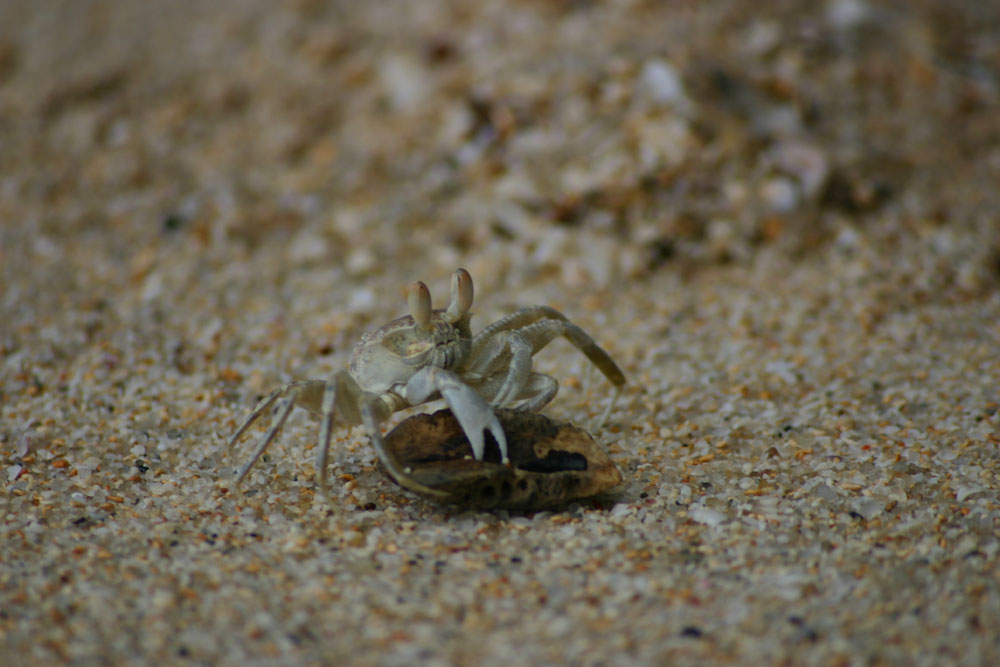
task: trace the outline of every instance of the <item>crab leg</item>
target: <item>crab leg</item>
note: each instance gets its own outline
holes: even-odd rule
[[[517,398],[523,401],[515,408],[522,410],[533,412],[539,411],[553,399],[557,393],[559,385],[557,379],[542,373],[532,372],[525,386]]]
[[[535,305],[522,308],[492,323],[474,336],[472,347],[472,353],[475,357],[482,347],[486,344],[499,332],[519,329],[534,322],[545,319],[568,320],[562,313],[552,307],[541,305]]]
[[[326,474],[328,453],[331,441],[332,428],[335,414],[335,407],[337,396],[336,386],[335,382],[330,382],[325,385],[322,401],[321,415],[316,466],[315,472],[319,489],[329,504],[333,505],[327,484]]]
[[[470,366],[479,364],[478,359],[489,346],[490,341],[503,331],[515,331],[529,338],[533,349],[532,354],[536,353],[556,336],[563,335],[591,361],[614,386],[619,387],[625,384],[625,376],[611,357],[582,329],[573,323],[556,309],[542,304],[523,308],[493,323],[477,334],[473,340]]]
[[[615,387],[607,406],[597,422],[597,428],[601,427],[609,417],[626,381],[624,374],[608,353],[604,350],[580,327],[567,320],[543,320],[526,326],[518,331],[532,343],[533,353],[537,352],[557,336],[563,335],[590,360]]]
[[[495,405],[507,405],[522,395],[531,375],[531,358],[556,337],[564,336],[592,362],[616,388],[599,421],[599,425],[603,424],[611,412],[625,382],[625,376],[608,354],[585,332],[553,309],[543,306],[536,306],[521,311],[499,321],[483,332],[490,332],[491,339],[480,341],[482,333],[476,336],[473,345],[473,358],[468,365],[469,371],[489,377],[492,367],[506,355],[510,358],[506,362],[507,370],[503,382],[492,400]]]
[[[512,402],[520,395],[527,384],[531,375],[532,359],[535,351],[531,342],[518,331],[501,334],[504,345],[512,352],[506,376],[492,403],[498,406],[505,406]]]
[[[254,454],[242,467],[237,475],[235,483],[239,485],[252,467],[275,438],[289,416],[295,405],[295,396],[292,394],[280,402],[278,410],[278,416],[256,450]],[[248,421],[248,425],[258,417],[260,413],[256,411]],[[269,398],[268,405],[274,400]]]
[[[292,385],[285,385],[274,391],[269,395],[260,401],[253,411],[248,416],[239,427],[236,432],[232,435],[227,444],[227,448],[232,448],[239,439],[282,394],[286,393]]]
[[[279,414],[285,415],[277,421],[262,441],[254,457],[241,468],[237,480],[237,484],[243,479],[252,466],[275,437],[294,406],[299,405],[315,411],[309,402],[314,390],[323,385],[322,381],[305,381],[286,384],[271,392],[268,396],[261,400],[228,441],[227,448],[232,448],[242,436],[278,399],[284,396],[289,397],[280,404]]]
[[[363,409],[364,405],[372,405],[374,423],[382,423],[393,411],[375,396],[364,391],[347,371],[339,371],[325,384],[320,405],[316,411],[320,417],[320,425],[316,466],[316,479],[322,493],[330,501],[327,479],[327,469],[328,455],[331,444],[334,418],[338,416],[349,425],[365,424]]]

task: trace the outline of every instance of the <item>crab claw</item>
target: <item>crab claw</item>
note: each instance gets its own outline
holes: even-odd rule
[[[411,377],[405,388],[406,400],[414,405],[425,402],[438,394],[444,398],[450,409],[457,419],[470,443],[475,460],[483,461],[485,450],[485,440],[484,431],[489,431],[497,442],[503,464],[509,464],[509,460],[506,437],[502,427],[491,405],[484,400],[481,395],[465,383],[453,372],[435,367],[427,367]]]
[[[444,314],[444,319],[449,322],[455,322],[468,312],[472,305],[474,294],[473,284],[471,276],[464,268],[458,268],[452,276],[451,287],[451,300],[448,308]]]
[[[505,434],[501,425],[492,408],[473,390],[465,384],[460,383],[443,388],[441,392],[470,442],[475,461],[483,461],[485,452],[485,431],[489,431],[496,440],[501,454],[502,464],[509,465],[509,459]]]
[[[432,305],[430,293],[428,287],[422,282],[418,281],[411,286],[408,296],[408,304],[413,318],[415,322],[420,329],[427,330],[431,328],[430,323],[432,312]]]

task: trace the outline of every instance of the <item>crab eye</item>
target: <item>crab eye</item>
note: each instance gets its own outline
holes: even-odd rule
[[[460,268],[455,271],[452,277],[451,290],[451,301],[443,318],[450,322],[455,322],[463,316],[471,307],[474,295],[474,290],[472,280],[470,274],[464,269]]]
[[[432,314],[432,305],[429,290],[424,283],[418,281],[412,285],[408,297],[408,301],[412,317],[418,328],[425,330],[430,329],[430,322]]]

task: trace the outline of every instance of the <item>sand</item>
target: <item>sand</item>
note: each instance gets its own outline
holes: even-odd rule
[[[988,3],[833,1],[823,3],[481,2],[292,3],[94,2],[5,2],[0,11],[0,658],[4,665],[81,664],[657,664],[978,665],[1000,663],[998,380],[1000,376],[1000,24]],[[536,356],[536,370],[556,376],[562,388],[544,414],[588,428],[624,475],[618,491],[544,512],[477,511],[435,506],[382,477],[362,429],[336,428],[329,472],[333,506],[315,488],[316,421],[298,410],[240,488],[232,480],[262,429],[230,451],[226,440],[259,398],[284,381],[327,377],[347,366],[353,344],[365,331],[406,313],[406,286],[420,278],[443,304],[452,270],[461,265],[476,280],[475,329],[529,303],[555,306],[586,330],[622,365],[629,382],[607,425],[594,429],[612,388],[567,341],[556,341]]]

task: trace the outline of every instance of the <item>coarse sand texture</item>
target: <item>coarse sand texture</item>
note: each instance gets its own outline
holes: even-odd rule
[[[723,2],[426,0],[347,1],[9,0],[0,3],[0,665],[33,665],[918,665],[1000,665],[1000,19],[994,2],[901,0]],[[560,473],[582,485],[604,470],[601,490],[529,510],[481,500],[525,479],[490,461],[484,482],[430,437],[398,454],[413,475],[446,489],[458,503],[437,503],[398,487],[382,470],[364,429],[334,423],[326,472],[332,503],[316,487],[318,420],[299,408],[239,486],[235,477],[272,420],[264,417],[230,450],[226,442],[256,403],[276,386],[344,371],[360,336],[408,312],[407,289],[422,279],[441,301],[456,266],[475,276],[473,333],[526,305],[551,305],[587,332],[618,363],[628,380],[605,425],[595,427],[614,389],[574,346],[559,338],[535,355],[533,370],[556,378],[560,389],[537,422],[509,422],[513,434],[572,438],[556,447]],[[445,406],[439,401],[393,414],[381,431],[414,427]],[[538,489],[556,490],[536,449],[522,455]]]

